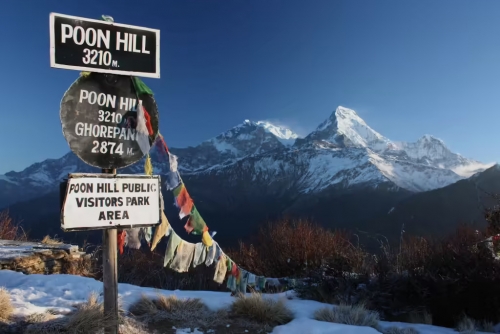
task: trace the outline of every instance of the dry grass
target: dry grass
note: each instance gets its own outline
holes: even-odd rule
[[[408,316],[408,321],[406,322],[417,324],[425,324],[432,325],[432,315],[429,313],[425,311],[421,312],[410,312]]]
[[[135,303],[130,306],[129,311],[132,315],[137,316],[150,315],[154,315],[158,313],[158,309],[156,305],[153,300],[148,297],[144,295],[142,295],[140,299]]]
[[[163,310],[169,312],[184,312],[194,314],[194,312],[200,311],[206,308],[206,307],[200,299],[178,299],[175,295],[170,296],[160,295],[158,299],[154,302],[159,310]]]
[[[228,320],[227,311],[223,310],[215,312],[209,310],[201,300],[197,299],[180,299],[175,296],[167,296],[159,294],[154,298],[142,295],[140,299],[130,307],[130,313],[142,321],[150,325],[150,329],[154,328],[162,331],[173,326],[180,327],[188,327],[210,329],[219,325]]]
[[[476,333],[476,329],[475,322],[474,320],[465,316],[458,322],[457,327],[457,331],[462,334],[474,334]]]
[[[249,296],[239,296],[231,306],[230,310],[233,315],[263,324],[270,325],[281,325],[290,322],[293,318],[293,314],[285,304],[283,300],[276,300],[262,297],[261,293],[253,293]]]
[[[418,333],[420,332],[415,329],[410,327],[406,328],[391,327],[386,329],[382,332],[385,334],[420,334]]]
[[[377,328],[379,324],[379,314],[375,312],[366,309],[363,305],[359,304],[360,305],[340,305],[338,306],[321,308],[315,312],[314,317],[316,320],[357,326],[365,326]]]
[[[483,321],[480,325],[480,330],[481,332],[490,333],[496,333],[494,326],[495,327],[494,323],[487,321]]]
[[[111,319],[110,317],[104,315],[103,308],[104,310],[103,304],[98,301],[98,294],[94,292],[89,296],[88,300],[84,303],[76,306],[76,311],[64,317],[48,319],[48,321],[43,321],[44,316],[40,315],[34,316],[32,319],[32,324],[28,326],[25,332],[27,334],[52,334],[69,333],[74,334],[97,333],[102,333],[105,325],[108,324]]]
[[[495,333],[494,324],[488,321],[478,322],[473,319],[466,316],[463,316],[461,320],[457,323],[457,331],[462,334],[474,334],[478,331],[488,333]]]
[[[4,321],[3,322],[7,321],[11,318],[13,311],[14,310],[11,302],[9,293],[4,288],[0,288],[0,321]]]
[[[175,296],[170,296],[158,295],[153,298],[143,295],[137,302],[131,305],[130,312],[138,320],[147,324],[150,331],[158,331],[162,333],[170,333],[173,326],[179,328],[197,328],[203,332],[211,330],[217,333],[242,333],[246,332],[257,333],[263,333],[268,332],[273,328],[264,323],[257,322],[252,316],[256,316],[254,311],[249,318],[248,312],[236,314],[226,309],[222,309],[217,311],[212,311],[198,299],[180,299]],[[264,310],[261,313],[269,312],[269,308]],[[271,314],[277,314],[274,310]]]
[[[170,313],[184,314],[188,314],[190,315],[195,314],[206,309],[206,307],[200,299],[180,299],[173,295],[167,296],[159,294],[154,300],[144,295],[142,295],[140,299],[130,307],[130,313],[136,316],[150,315],[154,315],[162,311]]]
[[[49,245],[60,245],[64,243],[60,240],[55,238],[52,238],[48,235],[47,235],[42,239],[41,243]]]
[[[94,292],[89,297],[86,303],[78,305],[76,312],[69,317],[65,327],[72,333],[94,333],[105,326],[111,319],[110,317],[104,315],[104,308],[103,304],[98,302],[98,294]]]
[[[30,324],[42,323],[50,321],[55,319],[57,317],[56,316],[48,311],[47,312],[41,313],[36,313],[29,315],[25,318],[25,321]]]
[[[145,325],[133,319],[129,318],[124,318],[120,324],[119,327],[119,333],[122,334],[151,334],[151,333],[145,326]]]

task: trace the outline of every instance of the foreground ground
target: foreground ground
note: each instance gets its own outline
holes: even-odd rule
[[[53,314],[66,314],[72,312],[77,304],[86,302],[88,298],[93,292],[102,293],[102,283],[93,279],[69,275],[27,275],[7,270],[0,270],[0,287],[4,287],[9,294],[14,308],[14,316],[20,318],[39,313],[49,312]],[[292,292],[272,295],[266,295],[265,298],[271,298],[283,301],[288,308],[292,311],[294,319],[285,325],[277,326],[272,329],[273,334],[333,334],[337,333],[350,334],[375,334],[390,327],[408,328],[410,327],[422,334],[449,334],[458,332],[452,329],[420,324],[391,323],[380,321],[379,330],[369,327],[352,326],[319,321],[313,319],[315,311],[328,305],[313,301],[300,300]],[[180,299],[191,298],[199,298],[210,310],[215,311],[229,308],[235,300],[229,293],[201,291],[169,291],[146,288],[125,284],[119,284],[119,294],[122,307],[127,310],[143,296],[154,298],[160,294],[165,296],[174,295]],[[179,333],[228,333],[232,331],[214,328],[204,331],[194,328],[173,328],[168,332]],[[188,316],[197,317],[196,313]],[[228,324],[228,328],[232,325]]]

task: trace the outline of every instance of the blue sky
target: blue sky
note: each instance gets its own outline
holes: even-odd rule
[[[195,145],[248,119],[273,121],[288,126],[302,135],[312,130],[339,105],[354,109],[374,129],[393,140],[412,141],[427,133],[443,139],[452,150],[484,162],[500,161],[500,1],[492,0],[471,1],[445,0],[384,1],[324,0],[181,1],[149,0],[137,1],[73,0],[69,1],[5,0],[0,11],[0,60],[4,78],[0,83],[3,100],[3,125],[0,134],[0,173],[22,169],[35,162],[62,156],[69,148],[62,134],[59,116],[59,103],[65,91],[78,75],[77,71],[51,69],[49,63],[49,13],[54,12],[92,18],[105,14],[113,16],[116,22],[161,29],[161,79],[144,79],[155,93],[160,112],[160,128],[169,145],[176,147]]]

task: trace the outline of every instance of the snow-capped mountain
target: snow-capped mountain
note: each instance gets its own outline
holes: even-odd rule
[[[340,147],[360,147],[369,148],[376,152],[382,152],[393,147],[393,143],[369,127],[353,110],[340,106],[331,114],[331,116],[320,124],[316,130],[311,133],[305,138],[305,142],[312,141],[322,141],[337,145]]]
[[[410,143],[392,141],[378,133],[366,124],[364,120],[360,118],[354,110],[339,106],[332,115],[301,141],[296,142],[305,145],[313,143],[317,146],[330,146],[342,148],[361,147],[369,149],[387,161],[397,161],[401,163],[412,164],[417,168],[422,165],[451,171],[459,176],[455,180],[450,173],[450,183],[443,180],[441,186],[423,187],[427,190],[444,186],[461,178],[468,177],[487,168],[493,164],[484,164],[464,157],[449,150],[441,139],[426,134],[416,142]],[[414,182],[421,183],[421,181],[415,180]]]
[[[251,233],[259,223],[285,215],[312,218],[327,227],[369,230],[374,231],[380,223],[377,219],[387,216],[387,212],[410,197],[429,190],[445,187],[467,177],[473,172],[480,172],[489,166],[463,157],[450,151],[441,140],[426,135],[414,143],[394,142],[372,129],[351,109],[338,107],[326,121],[304,138],[300,138],[290,130],[264,121],[254,122],[247,120],[227,131],[194,147],[169,149],[178,156],[179,169],[197,207],[211,228],[219,231],[218,240],[230,243]],[[100,172],[82,163],[72,152],[59,159],[50,159],[33,165],[20,172],[11,172],[0,176],[0,210],[8,206],[15,219],[23,220],[23,227],[32,231],[32,236],[41,238],[47,233],[60,233],[58,183],[70,172]],[[166,157],[153,149],[151,153],[155,174],[165,174],[169,167]],[[144,160],[120,171],[120,173],[144,173]],[[167,217],[174,225],[179,213],[172,205],[165,205]],[[171,203],[173,199],[170,193],[164,192],[165,203]]]
[[[411,192],[419,192],[443,187],[490,166],[463,157],[450,151],[441,140],[428,135],[424,136],[415,143],[394,142],[375,131],[351,109],[339,106],[318,128],[302,139],[291,130],[265,121],[254,122],[247,120],[227,131],[194,147],[171,149],[179,158],[179,168],[186,177],[199,180],[216,175],[229,186],[240,184],[242,179],[247,179],[252,187],[272,187],[276,182],[283,190],[292,189],[299,194],[308,194],[321,191],[333,186],[347,188],[357,185],[364,185],[375,188],[385,183],[389,189],[404,189]],[[51,159],[31,166],[20,172],[11,172],[0,176],[0,207],[25,199],[39,196],[56,188],[58,184],[69,172],[98,172],[95,168],[89,167],[72,154],[69,153],[60,159]],[[156,173],[163,174],[168,168],[168,163],[153,150],[152,155]],[[122,173],[142,173],[143,164],[139,163],[125,169]]]
[[[179,166],[180,170],[186,172],[195,172],[218,166],[228,165],[248,156],[261,154],[267,152],[283,149],[293,144],[298,135],[288,129],[274,125],[268,122],[263,121],[253,122],[246,119],[243,123],[236,126],[225,132],[194,147],[171,149],[184,163]]]
[[[267,131],[275,136],[282,143],[287,146],[293,145],[299,136],[295,133],[286,127],[278,126],[266,121],[259,121],[255,124],[262,127]],[[248,123],[251,122],[247,120],[244,122]]]

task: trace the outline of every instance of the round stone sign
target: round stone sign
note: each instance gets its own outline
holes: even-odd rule
[[[153,97],[147,94],[137,95],[131,77],[96,73],[92,73],[87,76],[81,76],[73,83],[63,97],[61,102],[60,115],[63,133],[72,151],[87,164],[103,169],[117,169],[126,167],[138,161],[147,154],[158,134],[158,111],[156,103]],[[138,100],[141,100],[145,111],[145,118],[148,124],[137,131],[137,112]]]

